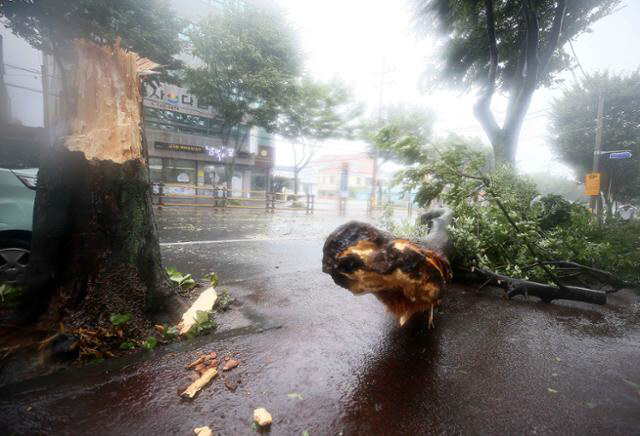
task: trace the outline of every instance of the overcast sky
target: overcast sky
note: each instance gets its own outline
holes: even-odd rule
[[[419,78],[429,67],[435,53],[433,44],[425,39],[416,37],[412,30],[409,2],[399,0],[278,0],[288,13],[291,21],[299,30],[306,56],[308,72],[317,78],[327,80],[338,75],[351,84],[358,99],[366,103],[371,111],[376,109],[380,96],[381,73],[384,61],[386,68],[383,104],[406,102],[428,106],[437,112],[436,134],[445,134],[450,131],[486,139],[471,110],[476,94],[453,92],[422,93],[418,89]],[[620,72],[635,70],[640,64],[640,56],[637,48],[640,44],[640,0],[625,0],[622,10],[595,23],[592,33],[583,34],[573,45],[586,73],[604,69]],[[571,175],[569,171],[555,160],[546,144],[548,135],[546,113],[554,96],[560,95],[560,89],[540,89],[535,94],[521,134],[517,159],[519,168],[526,172],[548,172]],[[341,153],[363,148],[361,144],[331,141],[325,144],[322,153]],[[279,144],[277,159],[278,165],[291,165],[291,157],[286,144]],[[506,100],[498,95],[493,104],[497,117],[503,116]],[[569,83],[574,78],[568,71],[564,76]]]

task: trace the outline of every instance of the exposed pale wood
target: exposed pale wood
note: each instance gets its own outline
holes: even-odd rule
[[[180,330],[180,334],[186,334],[196,323],[197,311],[211,311],[217,299],[217,294],[212,286],[201,293],[200,295],[188,310],[183,314],[182,319],[178,326]]]
[[[217,373],[217,368],[211,368],[207,370],[194,382],[179,396],[191,399],[214,378],[216,377]]]
[[[139,85],[139,76],[151,72],[157,65],[152,61],[142,58],[135,53],[127,51],[118,46],[102,46],[86,40],[76,40],[73,45],[77,63],[74,73],[72,90],[75,94],[72,99],[75,106],[73,111],[74,115],[70,123],[71,133],[65,140],[65,146],[70,150],[83,152],[87,159],[110,160],[117,163],[122,163],[128,160],[143,158],[142,145],[142,125],[140,107],[141,97]]]
[[[272,422],[272,417],[270,413],[264,408],[258,408],[254,410],[253,415],[253,419],[260,427],[264,427],[270,425]]]
[[[198,427],[194,429],[194,434],[195,432],[197,436],[211,436],[214,434],[209,426],[204,426],[202,427]]]

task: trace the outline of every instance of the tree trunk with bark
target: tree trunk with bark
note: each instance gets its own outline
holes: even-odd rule
[[[143,152],[141,99],[139,87],[139,75],[155,65],[151,62],[121,48],[100,46],[86,41],[75,41],[71,60],[72,86],[66,87],[74,93],[68,100],[72,105],[66,108],[70,133],[44,152],[39,172],[34,212],[31,258],[26,276],[27,291],[23,310],[33,318],[39,316],[42,323],[53,325],[62,319],[76,326],[96,325],[107,322],[112,313],[130,313],[138,320],[143,320],[162,309],[174,315],[182,309],[162,265],[151,200],[151,189]]]
[[[552,26],[548,35],[540,36],[538,13],[527,0],[522,3],[522,11],[526,33],[519,50],[517,67],[510,85],[507,113],[504,123],[500,126],[490,108],[492,98],[496,90],[497,75],[500,61],[498,54],[496,28],[493,0],[484,0],[489,54],[489,71],[483,90],[474,107],[474,113],[490,141],[493,147],[496,163],[501,164],[515,165],[518,140],[524,119],[529,108],[533,94],[540,81],[545,75],[553,54],[558,47],[567,7],[566,0],[559,0],[555,8]],[[546,42],[543,47],[541,41]]]
[[[294,194],[297,201],[297,197],[299,189],[299,172],[296,168],[294,171]]]

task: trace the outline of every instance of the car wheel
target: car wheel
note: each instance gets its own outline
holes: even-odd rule
[[[30,257],[30,244],[26,241],[18,239],[6,239],[0,241],[0,283],[20,283],[24,277]]]

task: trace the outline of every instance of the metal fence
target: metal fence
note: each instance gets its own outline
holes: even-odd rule
[[[313,214],[315,207],[315,196],[307,194],[296,195],[264,191],[250,191],[232,190],[220,187],[204,187],[200,186],[167,184],[161,182],[152,184],[153,204],[159,207],[186,206],[222,208],[256,209],[263,209],[272,213],[276,210],[304,211],[308,214]],[[285,204],[290,200],[292,201],[290,205]]]

